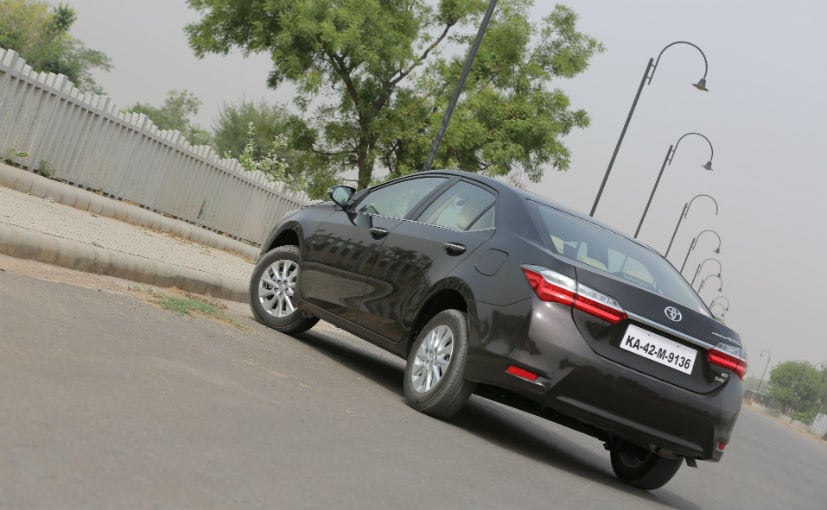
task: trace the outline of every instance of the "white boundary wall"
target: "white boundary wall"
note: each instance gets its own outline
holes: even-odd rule
[[[271,183],[264,174],[246,172],[236,160],[219,158],[211,147],[190,145],[178,131],[159,130],[144,114],[122,114],[109,97],[80,93],[65,76],[35,72],[12,50],[0,50],[0,153],[4,156],[11,150],[29,154],[16,162],[30,170],[39,170],[40,161],[48,162],[57,178],[216,231],[256,244],[261,243],[269,230],[286,212],[309,202],[305,194],[288,191],[283,183]]]
[[[819,413],[815,418],[811,426],[811,428],[815,434],[824,438],[827,439],[827,415]]]

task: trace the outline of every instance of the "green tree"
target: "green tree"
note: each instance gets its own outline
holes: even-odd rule
[[[304,168],[318,174],[356,173],[357,187],[364,188],[375,180],[374,170],[379,165],[392,177],[421,169],[464,61],[464,57],[488,2],[483,0],[311,0],[300,2],[285,0],[187,0],[201,14],[201,20],[186,27],[191,47],[199,58],[210,52],[225,54],[236,46],[247,52],[269,52],[274,64],[267,81],[272,88],[288,81],[297,87],[296,103],[307,118],[301,136],[292,137],[292,147],[313,157]],[[574,128],[589,125],[586,111],[571,109],[568,98],[560,91],[548,89],[552,79],[571,77],[585,70],[591,57],[603,49],[601,43],[575,30],[576,14],[560,5],[537,26],[529,21],[530,0],[500,0],[452,123],[435,164],[498,175],[521,174],[536,182],[547,165],[564,171],[569,165],[569,152],[559,139]]]
[[[820,407],[822,392],[822,373],[808,362],[790,361],[778,365],[771,370],[770,377],[770,397],[784,406],[785,414],[796,412],[798,416],[806,420],[811,420]]]
[[[197,114],[202,103],[192,92],[185,90],[181,91],[173,90],[168,92],[163,105],[158,107],[143,103],[137,103],[123,111],[144,114],[159,128],[165,130],[176,130],[182,133],[192,145],[207,145],[212,143],[212,138],[208,132],[192,122],[191,116]]]
[[[320,171],[325,165],[320,161],[323,157],[303,148],[312,146],[310,130],[301,118],[288,112],[283,106],[269,105],[262,101],[258,102],[241,101],[237,103],[224,105],[213,123],[214,144],[219,154],[238,159],[246,169],[262,171],[273,179],[286,182],[290,188],[303,190],[315,198],[322,197],[326,189],[335,183],[328,172]]]
[[[254,133],[255,157],[261,157],[279,135],[288,135],[291,116],[284,107],[276,105],[267,105],[263,100],[257,103],[243,100],[236,103],[224,104],[218,115],[213,121],[213,131],[214,145],[220,154],[228,154],[235,158],[243,152],[248,145],[250,128],[252,126]]]
[[[86,48],[83,43],[70,35],[69,31],[76,19],[76,12],[67,5],[62,4],[52,8],[47,2],[39,0],[0,0],[0,47],[15,50],[30,65],[39,72],[48,72],[66,75],[82,92],[103,93],[102,89],[94,80],[91,73],[93,69],[111,70],[111,59],[102,52]]]

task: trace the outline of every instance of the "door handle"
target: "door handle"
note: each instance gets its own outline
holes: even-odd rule
[[[389,231],[383,228],[377,227],[372,227],[368,230],[373,238],[378,240],[384,238],[389,232]]]
[[[442,244],[448,254],[453,255],[458,255],[464,253],[467,248],[463,244],[447,242]]]

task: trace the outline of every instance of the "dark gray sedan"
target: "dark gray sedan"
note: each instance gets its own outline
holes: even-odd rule
[[[443,419],[454,415],[474,392],[590,434],[605,442],[617,477],[642,489],[655,489],[669,481],[684,461],[694,467],[697,460],[719,461],[730,439],[741,404],[746,355],[737,333],[715,320],[707,307],[671,264],[652,250],[584,216],[566,210],[545,199],[478,175],[445,170],[411,175],[358,193],[345,185],[330,189],[330,201],[288,213],[267,238],[250,281],[251,307],[259,321],[282,332],[300,334],[322,318],[406,359],[403,393],[413,408]]]

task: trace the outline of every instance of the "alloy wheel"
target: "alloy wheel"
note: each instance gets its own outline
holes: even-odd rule
[[[296,311],[292,299],[294,294],[299,272],[299,267],[297,263],[291,260],[278,260],[265,269],[260,279],[258,289],[258,295],[261,305],[268,314],[279,318],[288,316]]]
[[[439,325],[428,333],[426,337],[421,343],[416,353],[411,376],[411,380],[414,390],[420,393],[426,393],[436,386],[445,374],[450,362],[453,353],[454,339],[451,329],[444,325]]]

